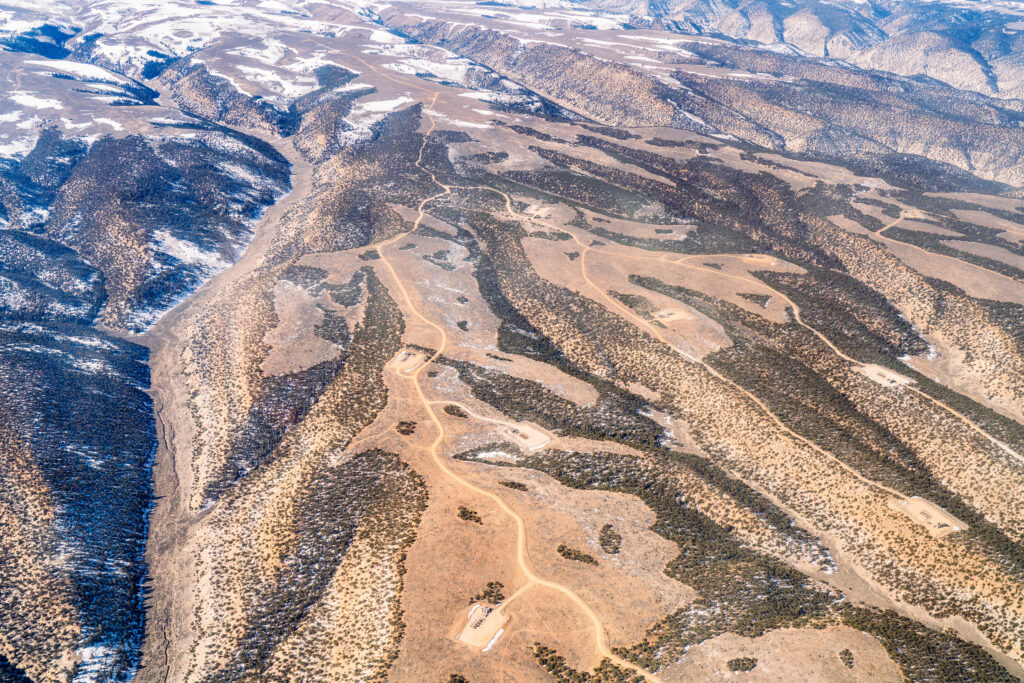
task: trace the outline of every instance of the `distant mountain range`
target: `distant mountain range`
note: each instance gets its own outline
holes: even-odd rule
[[[627,14],[653,26],[689,33],[727,37],[800,54],[842,60],[861,67],[888,71],[905,76],[922,75],[962,88],[1008,99],[1024,97],[1024,6],[1016,2],[890,0],[882,2],[867,0],[806,1],[768,0],[668,0],[655,2],[602,0],[558,3],[509,0],[510,4],[572,7]]]

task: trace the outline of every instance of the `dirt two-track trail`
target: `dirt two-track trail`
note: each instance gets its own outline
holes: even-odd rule
[[[961,264],[966,262],[951,255],[930,251],[911,243],[891,238],[883,233],[895,227],[904,220],[924,217],[925,213],[917,211],[910,213],[903,211],[900,216],[874,233],[873,237],[887,244],[892,244],[911,249],[930,258],[938,257]],[[1018,284],[1022,281],[976,263],[968,262],[971,267],[1012,283]]]
[[[191,425],[184,411],[183,385],[176,366],[183,343],[185,324],[221,288],[260,264],[273,234],[272,226],[293,206],[308,195],[314,170],[289,144],[275,144],[293,165],[293,190],[268,209],[241,259],[171,311],[145,336],[152,351],[153,392],[160,446],[154,476],[156,489],[161,497],[151,519],[151,544],[147,556],[156,588],[147,621],[147,643],[138,681],[182,681],[182,663],[187,657],[190,613],[172,597],[188,594],[188,561],[175,553],[191,527],[204,513],[190,514],[185,503],[191,476],[186,453],[178,452],[189,441]],[[380,258],[377,266],[387,271],[390,287],[400,292],[407,311],[437,335],[434,354],[408,375],[403,375],[436,431],[425,461],[458,487],[487,499],[515,524],[516,563],[523,581],[497,609],[503,612],[536,587],[557,591],[591,623],[595,653],[620,667],[643,675],[649,681],[660,682],[657,676],[615,655],[607,644],[607,631],[597,613],[569,587],[538,575],[529,557],[526,522],[498,495],[469,482],[451,468],[441,450],[448,435],[435,406],[441,403],[427,396],[420,375],[448,350],[449,338],[443,326],[427,317],[417,306],[402,277],[389,258],[388,251],[396,242],[419,229],[431,203],[459,189],[487,190],[502,197],[507,215],[518,221],[529,221],[571,234],[581,251],[579,265],[584,282],[605,305],[691,362],[696,363],[757,406],[779,429],[837,464],[866,485],[903,500],[907,496],[865,476],[789,428],[761,400],[686,351],[671,344],[654,326],[611,296],[588,276],[588,264],[603,252],[585,244],[575,232],[517,209],[509,195],[493,187],[445,185],[422,162],[429,136],[437,128],[433,113],[439,96],[435,93],[424,113],[429,122],[415,163],[441,190],[419,202],[411,228],[375,245]],[[802,320],[800,308],[785,294],[754,278],[715,271],[716,275],[753,285],[785,302],[795,322],[810,331],[837,356],[859,367],[864,364],[841,351],[829,338]],[[1012,456],[1023,457],[956,410],[913,386],[903,386],[943,410]],[[655,256],[616,252],[616,256],[699,270],[711,270],[690,260],[712,256],[705,254],[677,257]],[[896,241],[881,234],[913,215],[905,213],[875,234],[883,240]],[[349,450],[380,435],[371,435],[350,444]],[[500,422],[476,415],[466,406],[458,405],[475,418],[495,423]]]
[[[293,168],[293,190],[266,211],[248,248],[236,264],[215,277],[165,315],[143,338],[151,350],[152,383],[159,443],[153,483],[160,496],[150,522],[150,544],[147,555],[154,591],[148,615],[146,645],[137,681],[166,683],[185,679],[183,662],[187,659],[190,610],[183,609],[171,596],[188,595],[188,562],[175,552],[187,537],[191,527],[204,513],[190,514],[186,503],[191,471],[180,450],[190,435],[177,432],[191,429],[177,363],[185,341],[184,330],[191,317],[212,299],[214,293],[261,263],[273,233],[269,228],[310,191],[313,168],[291,145],[274,145],[289,159]],[[425,217],[427,204],[451,193],[452,187],[442,183],[421,164],[428,137],[437,124],[428,111],[429,124],[416,163],[442,190],[420,202],[412,228],[375,245],[384,265],[413,315],[438,333],[437,352],[407,377],[437,433],[429,449],[430,459],[444,476],[463,488],[487,498],[516,523],[516,560],[525,581],[499,608],[503,610],[533,587],[545,587],[561,593],[584,613],[593,625],[595,652],[621,667],[641,673],[650,681],[661,683],[658,677],[616,656],[607,645],[604,625],[591,607],[568,587],[537,575],[528,558],[525,521],[498,496],[463,479],[448,467],[439,449],[448,434],[420,383],[420,373],[447,349],[448,337],[443,328],[423,315],[412,300],[400,276],[383,249],[417,229]],[[515,216],[509,196],[502,194],[511,215]],[[436,105],[436,93],[430,105]]]
[[[719,373],[706,363],[669,343],[657,329],[626,306],[610,297],[607,293],[588,277],[585,256],[594,252],[593,248],[585,244],[574,234],[570,232],[581,250],[580,268],[582,278],[602,299],[641,329],[651,334],[688,360],[702,365],[713,375],[750,399],[783,430],[820,453],[832,458],[862,481],[902,499],[907,497],[890,488],[870,480],[786,427],[763,403],[752,394]],[[672,259],[660,257],[649,257],[625,253],[616,253],[617,257],[654,262],[711,272],[717,277],[739,281],[770,293],[787,304],[796,323],[810,332],[824,344],[838,357],[858,367],[864,367],[864,363],[843,352],[824,334],[802,320],[800,307],[785,294],[755,278],[735,275],[714,270],[706,266],[689,263],[691,259],[705,259],[716,256],[734,256],[738,254],[698,254]],[[905,389],[910,391],[956,418],[972,430],[1012,457],[1024,461],[1023,455],[989,433],[969,418],[940,400],[911,385],[904,385]],[[565,231],[564,227],[531,217],[536,222],[554,230]],[[892,228],[911,215],[903,214],[878,232]]]
[[[445,352],[449,338],[443,327],[425,316],[414,303],[397,271],[388,259],[384,249],[417,229],[424,218],[426,205],[435,200],[451,193],[451,187],[438,181],[434,174],[422,167],[422,156],[429,134],[435,129],[435,121],[429,112],[425,112],[430,124],[426,132],[417,163],[443,190],[420,202],[414,223],[409,232],[404,232],[376,245],[381,261],[393,279],[408,308],[417,318],[436,332],[438,336],[437,348],[431,356],[407,377],[436,431],[436,435],[429,448],[431,460],[445,476],[458,485],[491,501],[505,514],[513,520],[516,526],[516,556],[519,569],[527,581],[497,608],[503,610],[533,587],[542,586],[559,592],[576,605],[593,624],[595,651],[621,668],[636,671],[655,683],[660,683],[660,679],[649,672],[616,656],[607,645],[604,625],[591,607],[572,590],[560,583],[543,578],[534,571],[529,560],[526,541],[526,526],[522,517],[513,510],[498,496],[467,481],[450,469],[440,453],[440,448],[447,435],[445,428],[420,383],[420,374]],[[509,196],[505,195],[507,206],[511,207]],[[431,109],[436,103],[436,94],[431,103]]]
[[[435,353],[408,377],[437,434],[429,448],[430,457],[442,473],[460,486],[490,500],[515,522],[517,530],[517,560],[520,570],[527,580],[498,608],[502,610],[534,586],[543,586],[562,592],[593,622],[595,650],[619,666],[640,672],[650,681],[661,681],[658,677],[615,656],[607,647],[604,627],[596,613],[578,596],[565,586],[542,578],[533,571],[527,555],[525,523],[522,518],[505,504],[500,497],[461,478],[447,466],[439,451],[446,437],[445,428],[433,407],[434,403],[426,397],[419,380],[420,374],[445,351],[449,339],[443,327],[424,316],[414,303],[397,271],[388,259],[384,249],[409,233],[405,232],[378,244],[378,254],[413,315],[437,333],[438,343]],[[702,361],[668,342],[654,326],[611,297],[590,278],[587,272],[587,255],[595,251],[573,234],[573,239],[581,249],[580,267],[582,277],[589,287],[613,309],[690,361],[701,365],[714,376],[754,403],[781,430],[837,464],[863,483],[901,500],[908,498],[904,494],[867,477],[786,426],[761,400]],[[782,293],[757,280],[726,274],[718,274],[762,287],[788,304],[795,322],[811,332],[839,357],[857,366],[864,364],[844,353],[823,334],[803,321],[798,305]],[[913,387],[907,388],[949,413],[1004,450],[1019,458],[1008,446],[986,432],[968,418],[940,401]],[[565,228],[515,211],[510,195],[494,188],[480,186],[503,197],[507,212],[517,220],[533,220],[552,229],[561,230]],[[428,170],[424,169],[443,190],[421,202],[411,232],[416,230],[425,216],[426,205],[451,193],[453,186],[443,184]],[[629,255],[634,258],[700,269],[705,267],[687,263],[694,256],[668,260],[661,258]],[[430,123],[427,135],[434,129],[435,121],[427,112]],[[907,216],[902,216],[886,228],[898,223]],[[422,161],[422,149],[417,165]],[[436,104],[436,95],[430,107]]]
[[[218,290],[249,272],[261,263],[272,237],[271,226],[308,195],[314,168],[289,144],[273,144],[292,165],[292,189],[265,212],[254,232],[253,239],[237,263],[223,271],[169,311],[140,339],[150,350],[151,388],[156,418],[158,448],[153,473],[153,486],[158,499],[151,516],[147,557],[151,585],[142,663],[135,680],[145,683],[170,683],[183,680],[189,644],[188,636],[191,615],[180,606],[181,596],[191,595],[187,577],[188,562],[178,552],[194,523],[206,513],[191,514],[186,503],[191,476],[188,455],[183,448],[190,435],[182,433],[192,428],[185,403],[184,386],[178,367],[188,321],[210,301]]]

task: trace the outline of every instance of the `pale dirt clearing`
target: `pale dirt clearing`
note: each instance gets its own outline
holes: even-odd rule
[[[891,387],[907,385],[914,383],[911,379],[881,366],[873,364],[867,364],[857,368],[858,371],[877,383],[885,387]]]
[[[975,210],[953,209],[952,213],[962,220],[978,225],[1002,231],[1002,238],[1019,242],[1024,241],[1024,225],[994,215],[985,211]],[[1011,207],[1010,211],[1017,211],[1016,207]]]
[[[409,376],[425,362],[426,356],[424,353],[410,349],[404,349],[398,355],[393,362],[393,366],[398,373],[404,376]]]
[[[729,680],[787,683],[798,681],[805,683],[830,683],[842,681],[861,681],[875,683],[895,683],[905,679],[879,642],[870,636],[850,628],[839,626],[819,630],[807,629],[784,629],[772,631],[754,639],[727,634],[709,640],[691,649],[683,659],[664,673],[666,681]],[[755,668],[748,672],[733,672],[728,665],[729,661],[741,657],[757,659]],[[847,649],[852,657],[852,668],[843,663],[839,653]]]
[[[692,319],[694,316],[688,312],[682,309],[663,309],[652,314],[653,319],[663,323],[678,321],[683,321]]]
[[[891,223],[881,230],[871,234],[871,238],[883,244],[889,252],[922,275],[939,279],[949,282],[973,297],[1007,302],[1024,305],[1024,283],[981,266],[973,264],[952,256],[935,253],[917,246],[890,237],[884,232],[901,221],[897,220]]]
[[[280,324],[268,331],[262,340],[271,348],[260,367],[267,376],[274,376],[301,371],[334,357],[339,352],[339,347],[316,334],[315,327],[322,323],[325,314],[317,305],[317,301],[304,289],[287,281],[279,281],[275,289],[274,309]]]
[[[685,310],[689,317],[678,316],[666,321],[658,321],[667,328],[664,333],[674,344],[687,349],[693,356],[702,357],[732,344],[731,340],[725,333],[720,324],[701,314],[684,308],[676,300],[640,287],[628,281],[631,274],[647,272],[652,266],[637,266],[636,262],[624,257],[633,254],[652,261],[651,252],[619,246],[606,245],[600,248],[601,253],[591,252],[592,256],[599,260],[599,267],[595,269],[595,279],[604,291],[613,291],[644,298],[654,310]],[[593,296],[581,274],[578,263],[567,260],[566,252],[580,252],[579,243],[565,241],[556,243],[540,239],[524,241],[524,247],[535,270],[545,280],[568,288],[587,297]],[[666,260],[655,264],[665,279],[668,273],[684,272],[691,277],[685,280],[688,287],[703,289],[704,276],[692,277],[693,271],[682,269]],[[738,305],[751,305],[746,301],[734,296]],[[582,242],[589,242],[589,236],[584,234]],[[568,233],[580,232],[576,229],[568,229]],[[564,230],[561,225],[550,225]]]
[[[915,496],[904,500],[890,499],[890,505],[904,512],[911,518],[926,528],[933,537],[940,538],[955,532],[968,529],[966,524],[940,507],[921,497]]]
[[[502,432],[516,443],[527,450],[532,451],[544,448],[552,439],[539,428],[524,423],[517,425],[508,425],[502,428]]]
[[[1024,269],[1024,257],[998,246],[976,241],[954,240],[943,240],[942,244],[948,247],[980,257],[997,261],[1018,269]]]
[[[458,641],[473,648],[478,648],[485,651],[494,645],[509,618],[503,611],[485,603],[474,603],[470,608],[467,615],[465,626],[457,637]]]

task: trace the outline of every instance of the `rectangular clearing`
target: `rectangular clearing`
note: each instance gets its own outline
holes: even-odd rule
[[[890,499],[890,504],[897,509],[901,510],[915,521],[926,527],[933,537],[939,538],[958,531],[967,530],[967,525],[940,507],[923,498],[915,496],[905,500]]]
[[[880,385],[888,387],[900,386],[912,384],[913,380],[893,371],[878,365],[872,364],[867,364],[858,369],[860,372]]]
[[[552,440],[548,435],[538,428],[525,424],[518,425],[509,425],[502,427],[501,432],[512,439],[516,443],[522,447],[530,451],[539,449],[548,444]]]
[[[466,625],[458,636],[459,641],[472,647],[479,648],[485,651],[490,649],[501,633],[505,624],[508,620],[508,616],[491,605],[476,602],[471,608],[468,615]]]
[[[657,321],[664,323],[680,320],[687,320],[692,319],[692,315],[686,311],[681,309],[663,309],[652,314],[652,318]]]
[[[426,356],[421,352],[409,349],[403,349],[396,357],[392,364],[395,369],[399,374],[407,376],[413,373],[426,360]]]

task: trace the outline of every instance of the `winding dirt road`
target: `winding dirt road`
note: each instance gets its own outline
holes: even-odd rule
[[[594,629],[594,644],[596,651],[619,667],[640,673],[650,682],[661,683],[658,677],[615,655],[607,645],[605,629],[599,617],[589,605],[572,590],[560,583],[543,578],[534,571],[529,560],[526,539],[525,521],[498,496],[467,481],[454,472],[440,454],[440,448],[447,435],[444,425],[434,409],[432,401],[427,397],[419,380],[420,374],[445,352],[449,338],[443,327],[425,316],[414,303],[399,273],[388,259],[383,249],[417,229],[425,216],[425,205],[451,192],[451,187],[442,183],[428,170],[422,167],[422,157],[426,144],[426,137],[435,129],[435,122],[428,112],[424,112],[431,123],[425,134],[417,163],[444,190],[421,201],[417,210],[417,216],[411,229],[376,245],[381,263],[385,266],[403,297],[407,307],[417,318],[436,332],[439,339],[435,353],[407,376],[436,431],[436,435],[429,448],[430,457],[441,472],[458,485],[490,500],[515,523],[517,531],[516,548],[517,563],[527,581],[498,607],[503,610],[533,587],[542,586],[559,592],[576,605],[592,622]],[[503,193],[507,207],[511,210],[511,199]],[[430,106],[436,104],[436,94]]]
[[[802,320],[800,307],[782,292],[755,278],[725,273],[707,266],[688,263],[693,259],[743,256],[739,254],[696,254],[676,259],[667,259],[663,257],[648,257],[636,254],[617,253],[616,257],[653,261],[663,264],[671,264],[712,273],[716,276],[739,281],[765,291],[785,302],[790,307],[795,322],[809,331],[827,346],[835,355],[859,368],[864,368],[866,364],[844,353],[826,335]],[[973,431],[1015,459],[1024,462],[1024,456],[1002,441],[993,436],[965,415],[912,385],[902,386],[960,421]],[[616,308],[625,312],[630,319],[642,321],[641,327],[655,335],[658,339],[671,346],[656,329],[623,304],[607,296],[604,291],[590,280],[586,273],[585,255],[594,250],[580,241],[574,234],[573,238],[582,248],[581,267],[584,280],[606,300],[614,304]],[[754,396],[729,380],[721,378],[752,399],[779,424],[782,424]],[[676,347],[672,347],[687,359],[702,364],[717,377],[721,377],[709,366]],[[532,220],[547,227],[572,234],[562,227],[530,216]],[[893,227],[905,218],[913,217],[905,214],[880,231]],[[887,487],[876,485],[891,492]],[[902,499],[904,495],[896,494]]]
[[[792,438],[807,446],[819,454],[832,461],[854,477],[869,487],[882,491],[903,500],[908,499],[905,495],[889,487],[869,479],[833,455],[791,429],[756,396],[735,382],[724,376],[707,363],[668,341],[655,326],[637,314],[624,304],[614,299],[588,277],[586,266],[586,255],[593,250],[573,234],[573,239],[582,249],[579,261],[583,279],[601,298],[624,313],[626,317],[688,361],[700,365],[713,376],[750,400],[781,430]]]
[[[924,217],[919,213],[910,214],[903,212],[901,216],[871,235],[885,242],[913,249],[929,257],[938,257],[948,259],[962,265],[967,265],[1016,284],[1021,284],[1021,280],[1007,275],[978,264],[950,255],[928,250],[914,244],[886,236],[884,233],[898,224],[905,219],[911,219]]]

